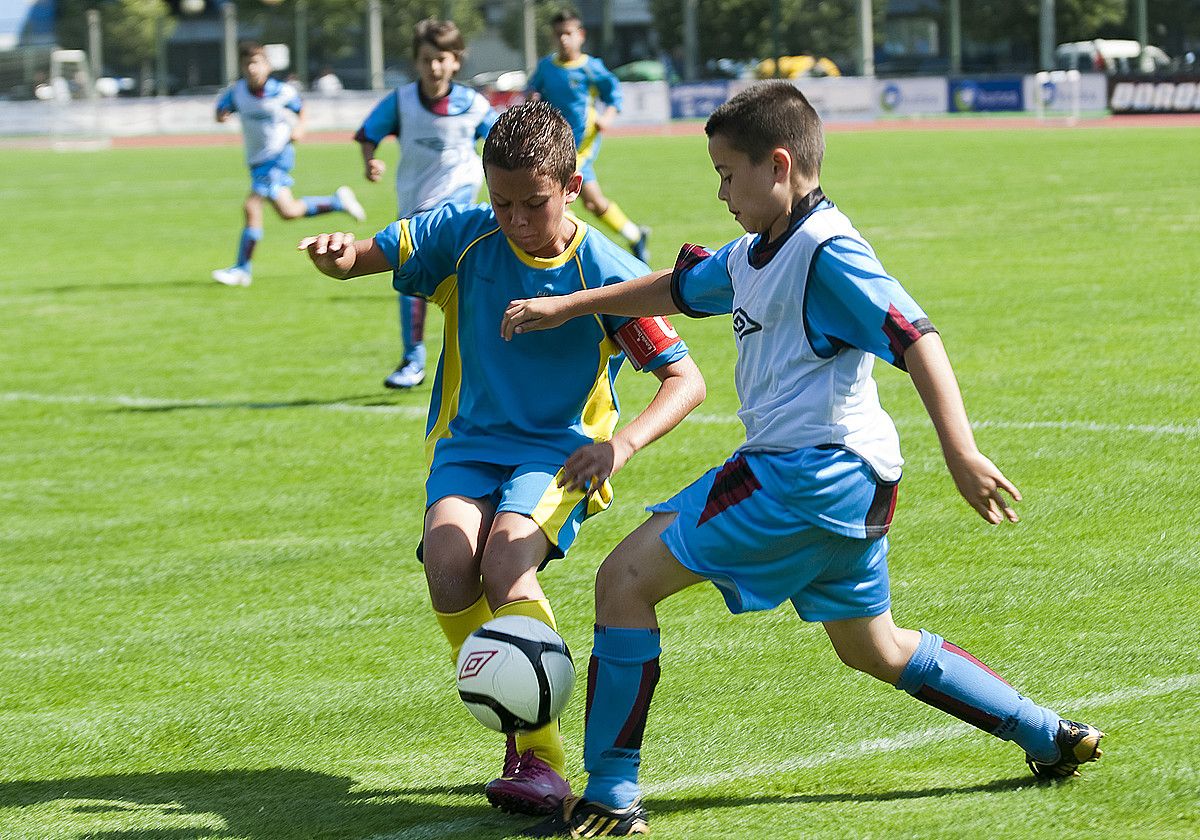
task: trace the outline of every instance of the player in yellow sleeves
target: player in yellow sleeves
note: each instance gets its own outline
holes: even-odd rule
[[[601,147],[602,134],[613,122],[623,103],[619,81],[600,59],[583,53],[586,32],[578,13],[570,9],[562,9],[551,20],[557,52],[540,60],[527,88],[560,110],[571,126],[577,147],[577,167],[582,177],[581,198],[586,208],[610,231],[626,240],[633,254],[643,261],[648,261],[648,228],[633,223],[619,206],[604,195],[595,174],[594,163]]]
[[[506,306],[514,296],[558,295],[615,284],[648,272],[647,266],[566,212],[581,189],[570,125],[545,102],[531,102],[506,111],[490,131],[482,155],[492,206],[447,206],[393,223],[367,241],[345,233],[320,234],[300,241],[319,270],[340,279],[389,272],[397,292],[425,296],[444,311],[445,331],[428,413],[426,451],[430,467],[421,555],[434,611],[455,657],[469,633],[496,615],[525,615],[557,626],[536,574],[548,561],[565,555],[584,520],[612,504],[611,478],[635,452],[675,427],[704,398],[704,383],[684,344],[664,319],[586,318],[517,341],[505,342],[497,328]],[[557,722],[508,740],[503,773],[484,788],[490,803],[503,809],[534,814],[551,813],[569,792]],[[660,379],[659,389],[645,410],[619,431],[615,378],[625,359]]]

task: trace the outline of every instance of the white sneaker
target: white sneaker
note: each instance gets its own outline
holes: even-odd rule
[[[341,204],[344,211],[353,217],[356,221],[362,221],[366,219],[366,214],[364,208],[358,200],[353,190],[348,186],[341,186],[335,191],[335,195]]]
[[[384,380],[385,387],[393,389],[409,389],[421,384],[425,377],[425,370],[415,362],[410,361],[401,365]]]
[[[217,269],[212,272],[212,279],[219,283],[229,286],[249,286],[252,280],[250,272],[236,266],[224,269]]]

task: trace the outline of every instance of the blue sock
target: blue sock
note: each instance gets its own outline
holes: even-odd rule
[[[336,211],[341,211],[343,207],[341,202],[335,194],[324,196],[306,196],[301,199],[306,205],[306,216],[313,216]]]
[[[1005,681],[968,653],[938,636],[922,630],[918,648],[903,671],[896,687],[924,702],[1002,739],[1013,741],[1037,760],[1050,762],[1058,759],[1059,751],[1055,741],[1060,715],[1022,696]]]
[[[241,234],[235,266],[248,272],[250,271],[253,252],[257,243],[261,240],[263,233],[261,228],[245,227]]]
[[[424,369],[426,354],[423,338],[425,311],[426,307],[424,299],[411,296],[399,295],[400,329],[404,363],[414,362]]]
[[[648,709],[659,675],[660,636],[657,629],[605,627],[597,625],[589,667],[584,764],[590,776],[584,797],[610,807],[623,808],[630,806],[640,795],[637,781],[641,747]]]

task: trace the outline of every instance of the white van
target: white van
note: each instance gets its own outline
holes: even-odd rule
[[[1152,73],[1165,70],[1171,61],[1162,49],[1148,44],[1143,50],[1138,41],[1095,39],[1090,41],[1066,43],[1057,46],[1055,56],[1057,69],[1113,74]]]

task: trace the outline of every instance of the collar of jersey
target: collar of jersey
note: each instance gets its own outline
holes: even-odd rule
[[[586,65],[590,57],[588,54],[583,54],[577,59],[569,61],[561,61],[556,54],[553,57],[553,61],[556,66],[567,69],[577,69]]]
[[[773,241],[767,242],[765,234],[760,234],[751,245],[747,252],[747,257],[751,266],[756,269],[764,268],[809,216],[824,204],[832,205],[825,196],[821,188],[817,186],[794,205],[790,215],[789,226],[786,231]]]
[[[566,217],[576,225],[575,235],[561,254],[548,258],[543,258],[532,255],[524,251],[510,239],[505,238],[515,255],[526,265],[535,269],[551,269],[563,266],[573,258],[587,231],[587,226],[576,217],[567,212]]]

